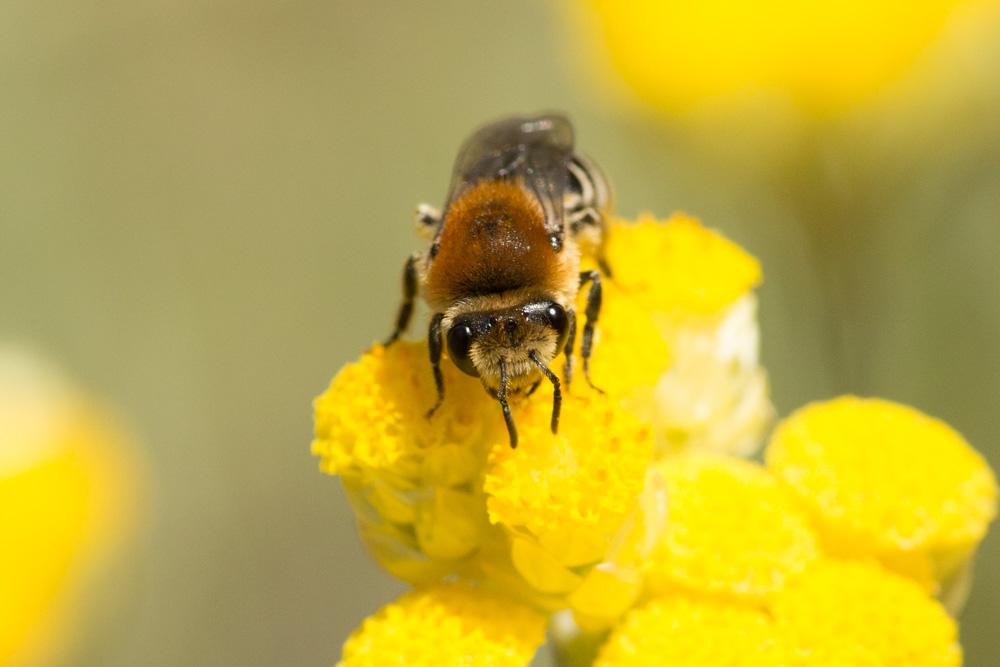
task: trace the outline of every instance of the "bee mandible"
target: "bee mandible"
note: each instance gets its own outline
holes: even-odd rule
[[[479,378],[487,392],[500,403],[512,447],[517,447],[518,436],[508,401],[532,393],[544,378],[554,386],[551,431],[557,433],[562,397],[560,380],[550,366],[560,352],[565,354],[563,385],[570,386],[577,325],[575,306],[578,292],[589,284],[580,350],[585,378],[590,385],[589,362],[602,299],[601,274],[610,275],[603,253],[611,194],[606,178],[593,163],[574,151],[574,130],[567,117],[557,114],[506,118],[482,127],[468,138],[458,153],[445,206],[439,211],[424,203],[417,208],[417,224],[429,241],[429,247],[406,260],[403,273],[403,297],[394,331],[385,344],[393,344],[408,327],[418,290],[432,311],[428,334],[430,360],[438,399],[427,415],[431,417],[444,401],[445,390],[440,364],[445,344],[451,361],[464,373]],[[600,270],[580,271],[581,251],[593,254]]]

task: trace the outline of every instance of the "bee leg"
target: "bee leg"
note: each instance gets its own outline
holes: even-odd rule
[[[555,373],[544,364],[535,351],[531,351],[529,355],[530,360],[536,365],[541,372],[553,385],[553,407],[550,426],[553,434],[557,434],[558,430],[562,399],[559,379]]]
[[[607,261],[606,257],[604,255],[602,250],[597,259],[598,269],[599,267],[600,272],[610,279],[613,279],[613,276],[611,268]]]
[[[432,240],[440,223],[441,213],[437,208],[425,203],[422,203],[417,206],[414,217],[419,235],[426,240]]]
[[[572,358],[576,335],[576,314],[573,308],[567,310],[568,328],[567,333],[567,337],[564,350],[565,358],[564,383],[568,392],[572,379]]]
[[[417,288],[416,265],[416,255],[408,258],[404,266],[403,277],[403,300],[398,311],[395,328],[391,336],[384,343],[385,347],[391,345],[404,333],[408,326],[412,315]]]
[[[604,242],[606,238],[607,220],[595,207],[587,206],[570,211],[567,220],[573,235],[579,235],[587,227],[594,228],[588,233],[596,235],[596,246],[597,264],[600,271],[606,278],[612,278],[612,272],[604,253]]]
[[[600,388],[596,387],[590,379],[589,370],[589,365],[594,329],[599,316],[602,298],[601,279],[598,271],[591,270],[580,273],[580,289],[589,282],[590,286],[587,297],[586,316],[585,324],[582,336],[581,351],[584,374],[589,386],[601,393],[605,393]]]
[[[440,366],[442,351],[442,335],[441,326],[444,315],[441,313],[436,313],[430,321],[428,336],[428,344],[430,360],[436,388],[437,392],[437,400],[433,407],[426,413],[429,420],[441,405],[444,399],[444,385],[442,372]]]
[[[516,448],[518,444],[518,434],[506,396],[508,380],[506,367],[503,357],[499,361],[499,367],[500,373],[499,386],[496,397],[501,406],[503,415],[509,436],[509,442],[512,449]]]

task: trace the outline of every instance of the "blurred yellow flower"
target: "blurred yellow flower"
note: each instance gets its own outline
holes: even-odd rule
[[[500,595],[468,586],[451,584],[415,591],[386,606],[367,620],[346,642],[338,667],[460,667],[470,665],[489,667],[525,667],[543,641],[546,621],[543,615],[515,601]]]
[[[776,624],[792,651],[794,665],[864,665],[922,667],[957,667],[963,660],[955,622],[938,603],[930,598],[913,582],[888,572],[874,563],[825,560],[817,563],[775,595],[770,608]]]
[[[653,601],[629,613],[621,624],[615,628],[594,662],[594,667],[645,667],[655,665],[678,667],[732,666],[737,667],[773,667],[787,664],[785,647],[768,615],[763,610],[706,599],[689,598],[682,594]]]
[[[788,578],[804,570],[818,555],[816,540],[804,514],[800,512],[778,480],[757,464],[732,458],[690,456],[658,463],[657,470],[665,479],[668,512],[661,536],[648,565],[646,586],[652,594],[667,595],[685,590],[700,594],[726,596],[754,601],[766,597],[782,587]]]
[[[23,350],[0,348],[0,665],[33,665],[48,661],[66,648],[78,619],[80,599],[95,569],[103,563],[130,528],[133,510],[135,466],[125,436],[114,419],[70,390],[56,372]]]
[[[894,0],[854,0],[824,4],[783,0],[749,2],[736,0],[707,0],[702,2],[589,0],[594,23],[601,36],[608,59],[620,76],[645,102],[661,110],[679,112],[701,104],[716,104],[731,98],[766,94],[786,97],[801,108],[815,112],[838,111],[869,98],[908,72],[942,33],[958,10],[976,4],[975,0],[929,0],[921,2]]]
[[[847,396],[806,406],[783,421],[772,436],[766,454],[768,468],[784,481],[811,515],[827,550],[838,555],[877,558],[886,566],[923,582],[931,589],[955,576],[971,557],[997,512],[997,480],[985,460],[952,428],[909,407],[884,400]]]
[[[763,607],[693,593],[677,593],[653,600],[629,613],[601,648],[594,667],[625,667],[644,665],[702,666],[707,665],[810,667],[824,666],[921,667],[956,667],[962,663],[956,625],[943,608],[912,581],[887,572],[875,563],[817,560],[778,589]]]

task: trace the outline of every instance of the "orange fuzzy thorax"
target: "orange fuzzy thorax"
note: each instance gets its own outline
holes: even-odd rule
[[[437,245],[438,250],[429,266],[426,278],[427,297],[432,306],[448,304],[458,299],[530,288],[537,290],[539,294],[554,294],[563,290],[567,284],[575,284],[575,254],[564,249],[558,252],[553,249],[545,225],[544,213],[538,201],[520,184],[506,181],[484,181],[473,186],[450,205]]]

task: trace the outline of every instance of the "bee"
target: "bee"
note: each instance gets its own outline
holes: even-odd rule
[[[594,164],[574,151],[574,130],[567,117],[557,114],[505,118],[482,127],[467,139],[458,153],[446,202],[440,211],[424,203],[417,208],[417,223],[430,245],[407,260],[403,273],[403,296],[394,331],[385,344],[393,344],[408,328],[418,290],[432,311],[428,334],[430,361],[438,398],[427,414],[430,419],[444,401],[445,389],[440,364],[445,345],[451,362],[464,373],[479,378],[487,392],[500,403],[512,449],[519,440],[509,401],[532,393],[544,378],[554,385],[551,430],[557,433],[562,399],[560,379],[550,366],[561,351],[565,356],[563,384],[570,386],[577,327],[576,303],[578,292],[589,285],[580,350],[585,378],[590,385],[589,361],[602,298],[601,274],[611,276],[604,258],[610,191],[606,178]],[[597,257],[599,270],[579,271],[582,251]]]

